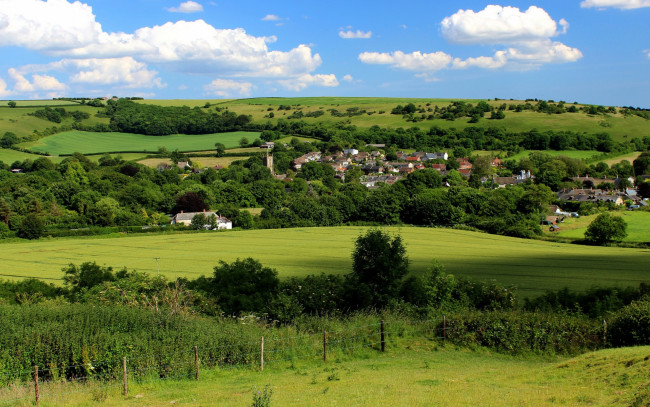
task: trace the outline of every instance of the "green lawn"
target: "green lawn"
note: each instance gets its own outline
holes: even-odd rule
[[[510,159],[519,160],[524,157],[528,157],[530,153],[537,152],[548,154],[552,156],[566,156],[571,158],[588,159],[601,154],[600,152],[591,150],[584,151],[578,150],[561,150],[557,151],[553,150],[540,151],[530,150],[524,150],[506,159]]]
[[[612,214],[622,217],[628,225],[627,229],[628,235],[623,242],[633,242],[650,243],[650,212],[636,210],[634,211],[622,211],[612,212]],[[585,231],[591,222],[595,219],[597,215],[591,215],[578,218],[567,218],[564,223],[560,224],[560,231],[551,234],[559,237],[575,239],[583,239]],[[552,232],[545,231],[546,235]]]
[[[133,235],[122,238],[78,238],[41,240],[33,242],[15,242],[0,244],[3,255],[1,273],[37,277],[60,278],[62,267],[70,263],[79,264],[88,260],[118,268],[126,267],[150,273],[157,273],[155,257],[159,257],[160,272],[169,277],[184,276],[190,278],[211,274],[220,259],[229,262],[239,258],[252,257],[278,270],[281,277],[326,273],[344,274],[351,271],[351,252],[356,238],[368,229],[363,227],[332,227],[195,233],[163,235]],[[444,264],[450,273],[486,280],[495,278],[498,282],[519,286],[521,297],[538,295],[549,289],[558,289],[566,286],[575,290],[583,290],[595,284],[627,286],[650,280],[650,250],[609,247],[594,247],[533,240],[526,240],[458,230],[406,227],[386,227],[386,232],[401,234],[406,245],[413,272],[423,272],[435,258]]]
[[[114,152],[127,151],[132,152],[139,151],[156,152],[162,145],[169,150],[189,151],[206,150],[213,148],[216,142],[221,142],[228,148],[237,147],[242,136],[252,141],[260,135],[256,132],[236,132],[200,135],[183,135],[153,136],[125,133],[102,133],[78,131],[70,131],[46,137],[34,143],[24,144],[33,151],[46,152],[53,154],[69,154],[75,152],[80,152],[84,154],[96,154],[106,152]]]
[[[66,383],[40,384],[42,405],[105,406],[148,406],[179,405],[239,407],[252,405],[252,389],[262,390],[267,384],[272,392],[270,406],[415,406],[483,406],[487,407],[536,406],[647,406],[650,401],[648,371],[650,367],[650,347],[612,349],[586,354],[569,360],[515,357],[497,354],[484,350],[470,351],[423,340],[391,343],[385,353],[372,351],[354,359],[338,358],[334,352],[325,364],[317,357],[266,365],[264,371],[246,366],[233,369],[202,370],[198,381],[186,377],[129,382],[129,395],[124,399],[121,382],[97,383]],[[0,401],[20,399],[15,405],[23,406],[32,405],[33,386],[16,386],[0,390]]]

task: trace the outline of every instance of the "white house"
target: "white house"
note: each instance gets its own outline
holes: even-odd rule
[[[216,229],[220,230],[223,229],[232,229],[232,221],[215,213],[210,211],[196,212],[185,212],[181,211],[172,218],[171,223],[172,225],[177,224],[182,224],[188,226],[190,225],[194,216],[201,214],[208,218],[213,214],[216,218]],[[203,228],[210,229],[210,224],[206,224]]]

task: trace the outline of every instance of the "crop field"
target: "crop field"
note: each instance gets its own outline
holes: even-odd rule
[[[206,150],[213,148],[216,142],[222,142],[227,148],[237,146],[241,137],[246,137],[251,141],[260,135],[256,132],[235,132],[214,134],[192,135],[147,136],[143,135],[126,133],[101,133],[78,131],[69,131],[46,137],[34,143],[24,144],[33,151],[46,152],[53,154],[69,154],[75,152],[80,152],[84,154],[96,154],[105,152],[138,151],[156,152],[162,145],[169,150],[189,151]]]
[[[590,353],[570,359],[505,356],[483,350],[470,351],[427,341],[391,345],[386,353],[369,352],[363,357],[353,359],[337,358],[335,352],[327,363],[314,359],[268,364],[263,371],[252,368],[202,370],[199,380],[171,378],[129,382],[129,397],[121,395],[122,383],[67,383],[60,381],[50,384],[41,384],[41,402],[48,405],[83,406],[95,405],[110,406],[179,405],[237,407],[251,405],[253,389],[260,391],[267,385],[272,391],[271,406],[437,406],[478,406],[493,407],[562,405],[567,406],[645,406],[649,398],[647,372],[650,367],[650,347],[611,349]],[[15,386],[0,390],[0,403],[7,399],[23,398],[24,405],[30,405],[34,390],[28,386]]]
[[[326,273],[345,274],[351,271],[351,255],[355,239],[368,229],[361,227],[330,227],[269,230],[231,231],[158,235],[135,235],[119,238],[75,238],[3,243],[0,247],[3,253],[1,274],[61,279],[61,268],[70,263],[79,264],[88,260],[118,268],[124,267],[150,273],[157,273],[155,257],[159,257],[160,273],[170,277],[184,276],[190,278],[211,274],[219,260],[230,262],[238,258],[253,257],[263,264],[277,269],[281,277]],[[535,296],[549,289],[558,289],[566,286],[575,290],[583,290],[593,285],[616,286],[631,286],[650,279],[650,249],[581,246],[534,240],[525,240],[459,230],[406,227],[386,227],[385,231],[403,236],[411,263],[412,273],[424,272],[435,258],[446,266],[447,272],[483,280],[494,279],[504,284],[515,285],[521,290],[521,296]]]
[[[650,243],[650,212],[636,210],[630,211],[612,212],[613,215],[622,217],[628,225],[627,229],[628,235],[623,242],[633,242]],[[578,218],[567,218],[564,223],[559,224],[560,232],[552,232],[545,231],[546,234],[552,234],[561,237],[575,239],[582,239],[586,230],[589,225],[598,215],[591,215]]]
[[[624,160],[628,160],[631,164],[635,159],[639,157],[641,153],[639,152],[636,152],[632,153],[604,160],[605,163],[611,166],[612,165],[620,162]]]
[[[198,162],[204,167],[213,167],[217,166],[228,167],[232,162],[240,160],[246,160],[248,157],[193,157],[190,155],[189,157],[193,163]],[[171,160],[163,158],[151,158],[147,159],[139,160],[138,163],[145,165],[152,168],[156,168],[161,163],[171,164]]]

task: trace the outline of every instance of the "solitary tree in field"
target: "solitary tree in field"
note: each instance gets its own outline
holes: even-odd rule
[[[622,241],[627,235],[627,224],[620,216],[614,216],[607,212],[601,214],[589,225],[585,234],[585,239],[590,242],[597,244],[603,244]]]
[[[221,157],[225,152],[225,146],[223,143],[217,142],[216,144],[215,142],[216,155],[217,157]]]
[[[17,104],[16,103],[15,101],[10,101],[7,103],[10,108],[15,108]]]
[[[239,142],[240,147],[244,148],[245,147],[249,144],[249,140],[245,137],[242,137]]]
[[[372,297],[373,304],[380,307],[386,305],[391,298],[396,298],[402,278],[408,273],[409,261],[400,235],[393,238],[388,234],[376,229],[372,229],[365,234],[357,238],[352,256],[353,264],[353,276],[359,284],[367,287]]]

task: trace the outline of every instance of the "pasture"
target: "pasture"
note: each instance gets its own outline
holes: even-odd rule
[[[352,359],[337,357],[335,352],[325,365],[316,355],[311,359],[266,364],[264,371],[246,366],[233,369],[202,369],[199,380],[190,380],[187,376],[129,382],[129,397],[124,398],[120,382],[107,383],[58,382],[41,385],[42,401],[48,405],[85,406],[94,405],[115,406],[166,405],[220,406],[231,407],[251,405],[253,388],[261,390],[268,385],[272,391],[271,402],[272,406],[476,406],[494,407],[563,405],[618,406],[643,406],[648,400],[648,377],[650,347],[610,349],[586,354],[570,359],[507,356],[483,350],[470,351],[423,340],[391,343],[386,354],[368,350],[364,356]],[[25,405],[31,405],[34,390],[29,386],[16,386],[0,391],[0,403],[7,399],[23,398]]]
[[[650,243],[650,212],[636,210],[634,211],[628,211],[612,212],[613,215],[622,217],[628,225],[627,229],[628,235],[623,242],[636,243]],[[545,227],[545,234],[552,235],[564,238],[577,239],[583,239],[588,226],[597,216],[597,214],[586,216],[578,218],[567,218],[564,223],[560,223],[560,232],[549,232]]]
[[[0,274],[60,279],[62,275],[61,268],[70,263],[78,264],[89,261],[118,268],[124,267],[154,274],[157,272],[155,257],[159,257],[160,273],[172,278],[181,276],[193,279],[202,275],[209,275],[220,260],[231,262],[238,258],[253,257],[266,266],[276,268],[282,277],[324,273],[345,274],[351,271],[351,254],[356,238],[367,231],[367,227],[332,227],[265,230],[208,232],[154,235],[135,235],[119,238],[115,237],[48,239],[31,242],[14,242],[0,244],[4,256]],[[493,279],[505,284],[518,286],[521,297],[541,295],[545,290],[568,287],[574,290],[583,290],[593,285],[610,286],[631,286],[650,279],[650,249],[582,246],[535,240],[526,240],[460,230],[406,227],[387,227],[382,230],[403,236],[411,263],[411,272],[418,273],[424,272],[434,259],[443,263],[449,273],[485,280]]]
[[[201,164],[199,168],[220,166],[223,167],[228,167],[232,162],[240,160],[246,160],[248,157],[192,157],[190,153],[189,157],[192,161],[194,165],[197,162]],[[157,168],[159,164],[164,163],[172,165],[171,159],[161,158],[149,158],[147,159],[143,159],[138,161],[138,163],[145,165],[151,168]]]
[[[107,152],[156,152],[159,147],[165,147],[170,151],[196,151],[213,149],[215,143],[222,142],[227,148],[238,147],[240,138],[245,137],[252,141],[260,135],[256,132],[236,132],[200,135],[186,135],[150,136],[127,133],[102,133],[78,131],[68,131],[43,138],[36,142],[22,144],[33,151],[46,152],[56,155],[78,152],[85,154],[97,154]]]

